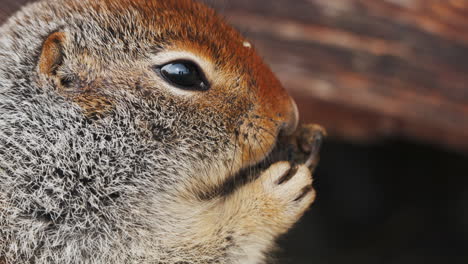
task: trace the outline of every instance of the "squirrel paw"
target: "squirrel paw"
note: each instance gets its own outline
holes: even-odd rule
[[[291,165],[291,163],[286,161],[283,161],[272,164],[266,171],[265,170],[257,181],[260,181],[266,196],[270,198],[276,208],[266,208],[266,210],[277,209],[272,211],[278,210],[278,216],[283,216],[285,223],[291,225],[296,222],[314,201],[316,194],[312,186],[312,178],[311,173],[308,167],[304,165]]]

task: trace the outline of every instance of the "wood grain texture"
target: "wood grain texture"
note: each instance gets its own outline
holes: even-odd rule
[[[352,140],[369,141],[384,137],[404,137],[439,145],[462,151],[468,151],[468,0],[342,0],[338,1],[322,0],[206,0],[216,8],[233,24],[248,36],[298,102],[303,121],[323,124],[332,136]],[[0,22],[26,0],[1,0]]]
[[[216,7],[223,10],[226,17],[252,39],[256,46],[297,100],[304,120],[308,122],[319,122],[329,129],[330,134],[352,140],[366,141],[383,137],[399,136],[450,147],[459,150],[468,150],[468,17],[468,0],[343,0],[339,1],[319,0],[278,0],[274,1],[260,0],[237,0],[233,1],[213,2]]]

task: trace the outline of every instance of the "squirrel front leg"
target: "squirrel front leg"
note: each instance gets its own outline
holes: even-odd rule
[[[274,164],[261,174],[258,179],[238,190],[230,197],[228,197],[220,209],[222,211],[221,218],[222,226],[233,229],[226,232],[233,232],[230,238],[235,246],[231,251],[235,263],[258,263],[263,261],[265,254],[273,245],[275,239],[292,227],[309,207],[315,198],[315,191],[312,187],[312,179],[310,170],[305,166],[292,166],[289,162],[283,161]]]
[[[198,246],[192,248],[207,252],[211,252],[212,256],[217,255],[211,263],[244,264],[256,264],[265,262],[265,254],[273,245],[276,238],[287,231],[303,214],[315,199],[315,192],[311,186],[312,182],[311,172],[305,165],[293,166],[288,161],[281,161],[272,165],[260,175],[258,179],[238,189],[230,195],[211,202],[210,206],[205,211],[194,218],[191,226],[193,237],[204,238],[203,241],[197,241]],[[200,251],[199,256],[205,254]]]

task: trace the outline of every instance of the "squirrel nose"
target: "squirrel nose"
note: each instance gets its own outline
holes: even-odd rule
[[[286,114],[282,129],[281,130],[282,134],[288,136],[294,133],[297,128],[299,121],[299,114],[297,106],[295,102],[292,98],[290,98],[291,104],[291,106],[288,113]]]

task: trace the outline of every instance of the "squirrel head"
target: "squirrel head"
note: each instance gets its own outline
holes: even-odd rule
[[[174,144],[190,153],[192,164],[198,159],[204,161],[202,167],[222,161],[237,169],[255,163],[264,158],[273,147],[280,132],[289,133],[295,129],[298,119],[297,110],[293,101],[268,67],[263,62],[250,43],[235,30],[224,22],[213,10],[200,3],[186,0],[153,1],[133,0],[87,0],[71,2],[60,16],[65,17],[67,12],[72,13],[72,18],[64,21],[43,42],[37,68],[40,84],[51,86],[61,95],[79,107],[84,117],[96,123],[105,125],[105,119],[126,123],[131,122],[141,141],[158,142],[169,151]]]
[[[155,226],[154,219],[165,219],[165,200],[173,200],[175,196],[198,196],[221,185],[238,172],[265,159],[274,147],[281,133],[288,134],[295,130],[299,118],[294,102],[248,41],[226,23],[208,6],[189,0],[48,0],[37,2],[23,9],[0,28],[0,145],[1,204],[5,200],[11,205],[9,222],[0,222],[0,230],[14,230],[28,230],[23,232],[0,234],[0,238],[25,234],[44,238],[43,248],[54,248],[55,242],[68,237],[73,230],[75,237],[94,232],[98,234],[119,230],[122,236],[139,227]],[[26,257],[33,253],[37,243],[25,238],[16,240],[26,243],[9,246],[24,249]],[[49,223],[55,223],[46,238],[43,234],[51,228]],[[14,186],[21,186],[21,192]]]
[[[97,252],[110,259],[121,258],[129,249],[138,256],[161,253],[160,239],[166,234],[172,234],[177,222],[190,216],[186,209],[221,189],[245,169],[250,169],[267,158],[277,143],[280,134],[291,134],[297,126],[298,116],[295,104],[271,71],[263,62],[250,43],[205,5],[189,0],[43,0],[25,7],[0,28],[0,171],[0,207],[0,239],[0,250],[7,258],[25,262],[38,253],[43,262],[74,263],[79,256],[88,256]],[[65,254],[58,254],[57,245],[62,245]],[[121,255],[114,252],[121,249]]]

